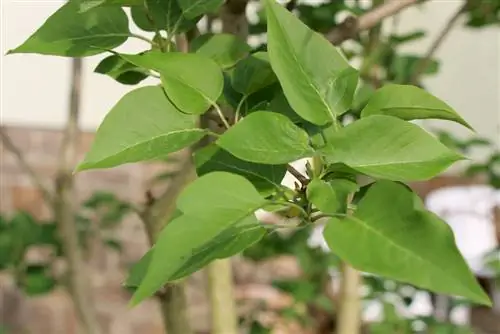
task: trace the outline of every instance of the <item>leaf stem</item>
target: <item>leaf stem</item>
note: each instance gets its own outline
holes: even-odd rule
[[[139,39],[148,43],[153,46],[158,47],[160,47],[161,46],[157,43],[153,41],[153,40],[141,35],[133,33],[130,33],[129,36],[133,38]]]
[[[229,129],[231,127],[229,123],[225,117],[222,111],[219,106],[215,103],[214,102],[213,106],[222,122],[226,128],[227,129]]]
[[[240,112],[241,108],[246,101],[246,99],[249,97],[246,95],[245,94],[239,102],[236,109],[235,114],[235,118],[234,123],[236,124],[238,121],[240,117]]]

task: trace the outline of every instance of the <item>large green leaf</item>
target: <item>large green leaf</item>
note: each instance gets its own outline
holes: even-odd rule
[[[379,181],[372,185],[358,204],[358,208],[354,216],[343,219],[332,219],[325,228],[324,236],[331,250],[342,259],[358,269],[389,278],[413,284],[419,287],[441,293],[463,296],[481,304],[490,304],[487,295],[483,292],[457,249],[452,232],[448,225],[433,214],[423,208],[423,203],[404,185],[389,181]]]
[[[182,113],[172,105],[160,86],[148,86],[134,90],[123,97],[107,115],[97,131],[93,145],[82,163],[77,167],[77,171],[100,168],[108,168],[127,163],[163,158],[168,154],[176,151],[195,143],[205,135],[205,131],[196,127],[196,117]]]
[[[223,259],[237,254],[259,241],[265,234],[266,230],[259,223],[254,215],[250,215],[232,227],[222,232],[214,239],[199,247],[192,251],[192,255],[187,262],[183,263],[177,270],[167,281],[173,281],[189,275],[204,267],[212,261],[216,259]],[[139,287],[146,274],[155,249],[153,246],[131,269],[129,275],[125,283],[127,287]]]
[[[236,36],[231,34],[224,34],[203,34],[194,39],[190,44],[190,49],[191,51],[213,59],[218,65],[225,69],[232,67],[241,59],[245,57],[251,50],[250,46],[242,40]]]
[[[211,145],[196,152],[194,157],[197,168],[198,175],[201,176],[214,171],[224,171],[243,176],[253,184],[256,189],[264,195],[268,195],[277,189],[280,185],[286,173],[286,165],[279,165],[259,164],[241,160],[215,145]]]
[[[138,66],[156,71],[160,73],[163,86],[169,98],[178,108],[184,112],[192,114],[201,114],[207,111],[210,106],[215,104],[222,92],[224,83],[224,79],[220,67],[212,60],[206,57],[196,54],[189,54],[177,52],[165,53],[157,51],[153,51],[140,55],[121,55],[124,59]]]
[[[128,7],[136,5],[140,5],[142,4],[144,0],[80,0],[80,12],[85,12],[96,7],[101,6],[119,6]]]
[[[150,296],[158,289],[170,280],[175,279],[196,267],[198,263],[204,263],[205,259],[212,257],[206,251],[206,247],[217,249],[216,244],[230,242],[233,236],[228,232],[238,227],[240,234],[244,228],[260,229],[257,221],[252,219],[248,221],[248,217],[265,204],[265,200],[247,180],[240,176],[224,172],[214,172],[201,177],[184,189],[177,201],[178,208],[184,214],[173,220],[163,229],[155,246],[147,272],[133,298],[132,303],[135,304]],[[241,250],[229,243],[231,251]]]
[[[47,55],[65,56],[72,57],[80,57],[89,56],[101,53],[114,48],[124,43],[130,34],[128,26],[128,19],[123,9],[119,7],[97,7],[85,12],[80,12],[80,5],[78,1],[69,1],[48,18],[42,26],[21,45],[14,49],[9,51],[9,53],[35,53]]]
[[[216,11],[224,2],[224,0],[177,0],[179,4],[182,9],[185,16],[189,18],[193,18],[207,13],[211,13]]]
[[[348,63],[342,54],[329,42],[322,36],[310,29],[291,13],[273,0],[267,0],[268,50],[271,64],[282,86],[289,103],[298,114],[305,119],[318,125],[325,125],[349,109],[352,102],[358,79],[358,73]]]
[[[111,55],[102,60],[94,70],[97,73],[108,75],[110,77],[123,84],[130,85],[135,85],[147,78],[149,75],[149,71],[145,70],[134,65],[128,62],[122,58],[118,55]]]
[[[217,144],[224,149],[240,159],[251,162],[267,164],[283,164],[303,158],[312,154],[313,150],[308,143],[309,139],[307,133],[292,123],[287,117],[277,113],[262,111],[257,111],[247,116],[241,121],[229,129],[217,140]]]
[[[391,116],[379,115],[374,115],[359,120],[345,127],[329,138],[329,142],[322,150],[329,162],[334,163],[341,162],[360,172],[376,178],[382,178],[400,181],[424,180],[435,176],[455,162],[464,158],[459,154],[451,150],[418,126]]]
[[[179,0],[142,0],[140,5],[133,6],[131,10],[131,15],[134,22],[140,29],[147,31],[165,30],[168,34],[170,36],[187,31],[195,27],[201,16],[195,17],[188,17],[179,5]]]
[[[269,60],[267,52],[257,52],[238,62],[232,74],[232,86],[239,92],[246,96],[248,96],[276,82],[277,78],[272,69]]]
[[[472,129],[468,123],[447,104],[424,90],[415,86],[390,84],[381,88],[374,93],[361,113],[361,117],[366,117],[372,115],[388,115],[398,117],[404,120],[427,119],[440,119],[453,121]]]

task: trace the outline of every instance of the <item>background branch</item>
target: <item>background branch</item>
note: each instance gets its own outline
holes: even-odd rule
[[[14,143],[10,137],[7,133],[5,127],[0,127],[0,137],[2,140],[4,147],[9,151],[15,156],[18,163],[22,170],[28,175],[32,182],[41,193],[45,202],[49,205],[52,205],[54,197],[53,194],[47,185],[42,181],[42,177],[39,176],[35,171],[27,162],[24,155]]]
[[[351,17],[346,18],[342,23],[326,34],[326,38],[335,45],[342,43],[344,41],[355,37],[358,32],[371,28],[379,24],[384,19],[398,13],[402,10],[412,5],[416,4],[419,0],[388,0],[383,4],[364,14],[357,18]]]
[[[461,16],[466,10],[468,6],[468,0],[455,13],[448,21],[445,25],[443,29],[431,45],[425,56],[416,64],[415,70],[411,78],[410,82],[413,84],[417,84],[421,76],[427,69],[431,62],[433,57],[448,35],[452,30],[455,25]]]

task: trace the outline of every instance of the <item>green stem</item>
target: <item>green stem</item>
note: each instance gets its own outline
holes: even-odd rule
[[[236,109],[235,114],[235,119],[234,123],[237,123],[239,119],[240,115],[240,111],[242,106],[243,106],[243,103],[245,103],[248,96],[246,95],[245,94],[239,102]]]
[[[222,111],[218,105],[214,103],[213,106],[217,113],[220,119],[226,128],[227,129],[229,129],[231,127],[229,123],[225,117]]]
[[[157,43],[153,41],[153,40],[141,35],[133,33],[129,33],[128,36],[134,38],[139,39],[148,43],[153,46],[158,47],[160,47],[161,46]]]

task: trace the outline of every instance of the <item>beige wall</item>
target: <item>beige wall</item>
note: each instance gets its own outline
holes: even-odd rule
[[[428,80],[428,86],[433,92],[453,106],[476,128],[478,133],[500,142],[500,28],[477,31],[457,27],[445,42],[437,55],[442,61],[443,66],[438,76]],[[69,74],[69,60],[62,58],[33,55],[2,56],[1,111],[1,122],[10,125],[30,125],[40,127],[58,127],[64,123],[67,100],[67,82]],[[43,22],[62,2],[61,0],[1,0],[2,16],[1,30],[2,54],[19,44]],[[98,125],[106,113],[121,96],[132,88],[118,84],[104,76],[92,73],[93,68],[103,56],[97,56],[86,60],[82,125],[85,129],[92,130]],[[433,0],[424,6],[405,11],[399,19],[399,31],[406,31],[416,28],[427,28],[431,37],[408,46],[407,51],[421,53],[426,50],[431,41],[459,5],[461,1],[449,0]],[[121,49],[128,51],[140,50],[143,42],[134,40],[126,43]],[[440,122],[439,127],[444,126],[461,134],[468,134],[460,127]]]

